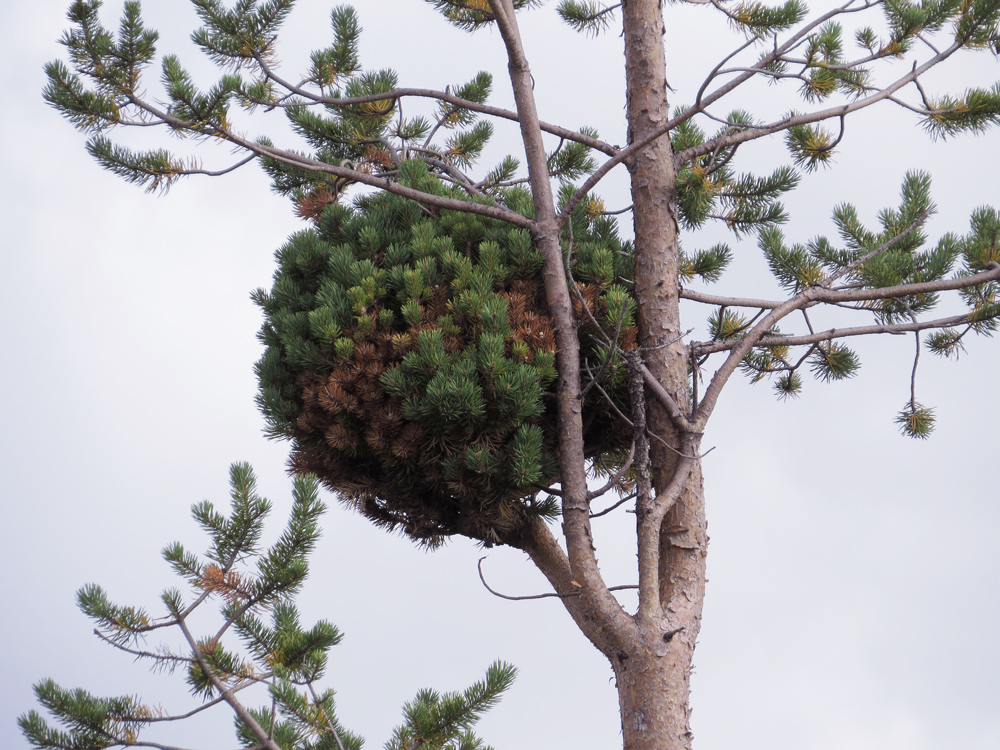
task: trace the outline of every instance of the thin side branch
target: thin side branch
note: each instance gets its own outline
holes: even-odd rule
[[[833,290],[817,287],[810,287],[769,312],[747,335],[733,343],[729,356],[713,377],[697,410],[695,425],[702,429],[713,412],[723,387],[752,348],[758,345],[770,329],[790,313],[816,302],[839,303],[839,302],[890,299],[925,293],[962,289],[1000,280],[1000,264],[992,261],[983,272],[963,277],[873,289]],[[785,336],[777,340],[786,344]],[[803,339],[803,343],[812,343]]]
[[[930,329],[949,328],[967,324],[971,322],[969,314],[931,320],[894,324],[877,324],[839,329],[835,328],[824,331],[798,336],[770,336],[761,338],[757,346],[794,346],[815,344],[836,339],[877,334],[885,334],[898,335],[910,332],[917,332]],[[734,341],[720,341],[694,345],[699,355],[733,350],[739,340]]]
[[[592,519],[603,516],[611,512],[630,500],[634,499],[636,497],[636,493],[630,493],[622,498],[611,506],[602,511],[590,514]]]
[[[486,556],[479,558],[477,566],[480,579],[484,587],[492,594],[500,598],[513,601],[534,600],[545,598],[558,598],[562,599],[580,596],[580,591],[573,591],[562,594],[554,592],[550,592],[533,595],[512,596],[503,594],[491,588],[485,580],[482,568],[482,563]],[[636,589],[640,588],[636,585],[620,585],[618,586],[609,587],[609,591]]]

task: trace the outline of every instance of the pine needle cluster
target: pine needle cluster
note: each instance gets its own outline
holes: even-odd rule
[[[732,167],[737,148],[731,146],[720,148],[687,162],[679,168],[677,180],[679,217],[683,226],[690,229],[702,227],[709,219],[721,220],[738,236],[787,221],[788,216],[778,198],[796,187],[801,179],[791,167],[779,167],[770,176],[760,177],[748,173],[736,174]],[[681,151],[703,145],[709,139],[704,130],[692,120],[684,120],[672,134],[672,145],[675,151]],[[710,138],[717,139],[753,127],[755,122],[749,113],[736,109],[727,116],[727,122]],[[683,115],[685,108],[675,110],[675,116]]]
[[[359,198],[354,207],[328,205],[312,230],[297,234],[277,253],[278,267],[271,291],[258,290],[254,297],[267,316],[260,336],[268,349],[256,367],[260,380],[259,402],[272,436],[292,439],[292,470],[316,474],[331,490],[375,522],[430,545],[455,532],[492,544],[512,539],[531,517],[553,513],[552,503],[534,497],[558,476],[554,457],[556,430],[552,399],[545,393],[555,380],[556,345],[541,278],[542,257],[526,230],[466,213],[423,210],[419,204],[387,194]],[[618,239],[613,220],[588,213],[584,203],[564,232],[576,279],[576,301],[585,355],[603,389],[628,410],[621,350],[636,346],[629,246]],[[628,436],[607,400],[589,401],[587,438],[593,455],[619,448]],[[429,174],[421,161],[404,163],[403,184],[443,194],[461,195]],[[529,193],[513,187],[502,194],[506,206],[527,214],[533,210]],[[600,342],[616,334],[616,348]]]
[[[840,245],[822,236],[805,243],[788,244],[781,230],[773,226],[762,228],[757,238],[759,246],[776,281],[790,294],[798,294],[811,287],[832,287],[876,291],[945,280],[956,264],[961,263],[958,277],[978,274],[1000,263],[1000,218],[995,210],[985,206],[973,212],[969,234],[946,233],[933,247],[925,248],[929,240],[922,227],[936,209],[930,195],[931,178],[925,173],[909,172],[904,179],[898,208],[886,208],[878,214],[879,227],[873,230],[863,225],[856,207],[847,203],[837,206],[832,215],[840,236]],[[805,351],[792,357],[792,348],[782,343],[783,333],[774,327],[765,336],[769,343],[753,348],[741,365],[753,383],[778,373],[774,391],[781,400],[799,395],[803,383],[798,371],[807,364],[816,379],[827,382],[852,378],[861,366],[857,354],[840,340],[822,341],[805,347]],[[1000,318],[1000,288],[994,281],[958,290],[968,310],[964,316],[941,320],[941,327],[926,335],[923,344],[933,355],[958,358],[967,334],[993,335]],[[937,308],[941,296],[933,291],[914,294],[878,296],[855,304],[855,309],[869,311],[878,326],[912,323],[919,332],[918,317]],[[707,323],[713,340],[718,341],[738,338],[748,331],[756,319],[724,307],[711,314]],[[934,427],[933,410],[918,403],[912,398],[896,420],[906,436],[926,438]]]
[[[175,542],[164,549],[163,556],[191,591],[192,601],[185,603],[179,590],[167,589],[161,597],[166,616],[152,618],[143,608],[115,605],[100,586],[89,584],[78,592],[78,605],[97,625],[96,633],[106,642],[163,671],[183,673],[191,693],[202,701],[195,709],[173,715],[135,696],[98,697],[82,689],[65,689],[49,679],[35,685],[36,698],[64,729],[51,726],[37,710],[21,716],[18,723],[30,745],[41,750],[93,750],[137,746],[174,750],[143,733],[161,723],[180,721],[224,703],[236,713],[235,732],[242,747],[263,750],[361,750],[363,739],[343,727],[336,715],[335,691],[316,687],[326,672],[329,650],[343,639],[339,630],[325,619],[305,628],[293,601],[308,573],[308,557],[319,537],[318,519],[324,510],[315,477],[299,476],[294,481],[292,512],[286,528],[275,544],[263,550],[260,544],[270,503],[256,493],[254,473],[246,463],[231,467],[232,504],[227,517],[206,501],[192,506],[192,515],[212,541],[206,553],[199,557]],[[403,709],[403,723],[395,729],[386,750],[419,746],[432,750],[486,748],[472,728],[511,685],[517,670],[498,661],[488,668],[485,678],[459,694],[423,690]],[[223,626],[211,636],[196,638],[191,631],[195,611],[210,601],[218,601]],[[153,631],[176,628],[184,634],[185,648],[178,650],[163,646],[152,652],[140,646]],[[245,703],[254,694],[267,703],[258,709]],[[234,634],[243,645],[223,643]]]

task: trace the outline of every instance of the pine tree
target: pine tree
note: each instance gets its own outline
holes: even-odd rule
[[[106,643],[169,674],[179,670],[199,703],[190,710],[172,714],[133,695],[99,697],[81,688],[65,689],[50,679],[35,684],[36,698],[64,729],[54,728],[36,710],[19,717],[19,725],[31,746],[40,750],[98,750],[139,746],[168,749],[155,735],[155,726],[180,721],[223,705],[234,713],[237,739],[242,747],[264,750],[361,750],[363,739],[343,727],[337,716],[334,690],[317,688],[326,673],[329,650],[340,642],[343,634],[325,619],[305,628],[294,601],[308,574],[308,557],[319,537],[318,517],[325,511],[316,478],[302,474],[294,479],[292,513],[281,537],[266,550],[260,544],[271,503],[257,494],[255,476],[248,464],[235,464],[230,469],[231,509],[227,517],[206,500],[192,506],[192,516],[210,538],[209,548],[201,558],[176,542],[164,548],[163,557],[190,590],[190,601],[177,589],[166,589],[160,597],[166,614],[152,618],[145,608],[114,604],[100,585],[85,585],[77,594],[78,607],[98,625],[94,633]],[[485,747],[471,729],[511,685],[517,670],[498,661],[489,667],[484,680],[457,694],[423,690],[403,709],[404,722],[394,730],[385,750],[470,750]],[[192,634],[193,622],[203,623],[202,607],[218,600],[220,627],[201,639]],[[179,650],[164,645],[152,651],[144,642],[152,633],[178,629],[186,646]],[[250,698],[266,702],[258,709],[247,704]],[[234,635],[243,645],[229,644]]]
[[[490,25],[503,40],[516,107],[509,111],[488,104],[493,77],[484,71],[463,85],[436,90],[400,88],[394,71],[363,69],[358,53],[359,23],[351,8],[332,11],[333,44],[314,53],[305,76],[289,80],[276,69],[276,39],[293,2],[192,0],[204,24],[192,38],[225,72],[215,87],[199,90],[174,56],[162,59],[166,109],[144,96],[140,76],[155,58],[156,34],[142,26],[138,3],[128,3],[117,35],[100,25],[98,1],[74,3],[65,43],[72,67],[51,62],[46,99],[92,137],[87,148],[104,167],[150,190],[164,189],[183,176],[207,171],[161,149],[133,152],[106,134],[116,126],[164,124],[176,132],[224,141],[258,161],[312,227],[281,248],[272,289],[254,294],[265,315],[259,401],[272,435],[292,440],[292,470],[314,472],[345,501],[375,521],[431,546],[453,533],[522,549],[543,573],[582,632],[608,659],[617,675],[625,748],[689,748],[688,683],[705,590],[706,528],[700,445],[723,389],[740,370],[754,383],[771,382],[778,400],[802,394],[806,373],[827,384],[858,375],[861,361],[847,342],[858,335],[913,334],[912,385],[895,420],[905,435],[927,439],[938,416],[915,393],[919,353],[956,356],[969,335],[992,335],[1000,315],[1000,216],[988,206],[974,211],[970,225],[931,241],[924,228],[934,209],[928,174],[908,173],[897,206],[882,210],[876,227],[866,226],[849,203],[833,209],[838,238],[787,239],[781,196],[796,187],[800,174],[828,167],[856,113],[873,106],[903,105],[934,138],[986,131],[1000,120],[1000,87],[931,95],[925,76],[961,51],[1000,52],[1000,0],[854,2],[811,16],[799,0],[772,6],[757,2],[693,3],[727,18],[739,40],[705,76],[694,100],[670,109],[661,3],[639,0],[613,5],[565,0],[555,9],[568,25],[589,35],[620,28],[625,57],[627,145],[613,146],[587,127],[575,130],[540,120],[519,29],[529,0],[430,0],[449,23],[472,32]],[[635,501],[639,609],[627,613],[602,578],[592,543],[593,502],[609,493]],[[680,232],[720,221],[739,239],[752,236],[785,297],[718,296],[690,288],[694,278],[710,283],[722,276],[733,255],[727,244],[686,253]],[[242,135],[229,121],[230,106],[284,110],[308,153]],[[759,81],[797,89],[802,107],[767,121],[761,113],[726,108],[731,95]],[[595,189],[620,164],[630,175],[633,241],[624,241]],[[764,175],[737,171],[742,144],[774,136],[784,139],[791,163]],[[519,123],[525,164],[513,156],[472,177],[497,119]],[[707,307],[707,337],[695,341],[681,320],[681,299]],[[865,324],[826,328],[830,310],[847,307],[866,317]],[[934,312],[947,294],[962,311],[937,318]],[[558,511],[562,540],[546,522]]]

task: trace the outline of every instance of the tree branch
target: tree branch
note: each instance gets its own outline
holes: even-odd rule
[[[211,132],[205,132],[203,125],[179,119],[136,97],[133,102],[174,129],[202,134],[219,138],[252,153],[257,156],[265,156],[287,165],[312,172],[327,174],[380,189],[434,207],[477,214],[500,220],[530,230],[534,229],[534,222],[526,217],[499,205],[488,205],[441,196],[409,188],[387,179],[342,166],[329,164],[294,152],[258,143],[237,135],[226,129],[213,126]]]
[[[240,720],[248,726],[260,742],[262,747],[266,750],[283,750],[268,734],[235,696],[235,690],[227,687],[215,674],[202,653],[200,647],[191,634],[184,620],[180,618],[178,625],[192,650],[195,660],[211,683],[219,692],[224,701],[230,705]]]
[[[710,140],[677,153],[675,158],[678,165],[718,149],[737,145],[785,130],[795,126],[809,124],[837,117],[842,118],[849,114],[868,107],[884,99],[890,98],[894,93],[915,80],[925,72],[949,57],[961,48],[961,44],[956,42],[920,66],[914,66],[912,70],[888,86],[869,96],[849,103],[810,113],[787,117],[768,125],[747,129]],[[615,157],[627,156],[632,144]],[[668,123],[656,130],[665,133]]]
[[[617,502],[605,509],[596,513],[591,513],[591,519],[603,516],[611,512],[623,504],[636,497],[636,493],[631,493],[623,497]]]
[[[312,102],[333,108],[349,107],[354,105],[384,101],[396,101],[404,97],[429,98],[448,103],[460,108],[518,123],[520,115],[516,112],[464,99],[447,92],[418,88],[398,88],[389,92],[356,97],[335,98],[313,93],[299,86],[286,81],[276,75],[267,64],[259,61],[266,76],[287,90]],[[610,156],[617,152],[617,148],[600,140],[566,128],[538,121],[539,128],[545,132],[572,141],[580,143]]]
[[[543,276],[547,306],[553,320],[557,351],[557,407],[560,478],[562,492],[563,526],[569,566],[574,580],[583,585],[588,607],[593,608],[609,629],[614,629],[625,614],[620,604],[610,593],[601,575],[594,548],[590,524],[583,438],[582,405],[578,396],[580,392],[580,346],[562,253],[559,227],[545,149],[541,135],[529,64],[522,45],[512,0],[488,0],[507,52],[508,69],[517,109],[535,209],[534,238],[544,257]],[[595,644],[606,639],[595,632],[591,619],[573,614],[578,624]]]
[[[484,587],[492,594],[500,598],[513,601],[534,600],[545,598],[558,598],[562,599],[580,596],[580,591],[573,591],[563,594],[552,592],[541,593],[543,594],[514,596],[502,594],[489,586],[485,579],[482,569],[482,563],[486,558],[485,556],[478,559],[477,567],[480,579]],[[639,589],[638,585],[620,585],[611,587],[610,586],[609,591]]]
[[[969,314],[926,321],[895,324],[878,324],[838,329],[834,328],[824,331],[798,336],[774,336],[761,338],[756,346],[794,346],[815,344],[836,339],[877,334],[889,334],[898,335],[910,332],[917,332],[930,329],[955,327],[973,322]],[[731,350],[739,342],[735,341],[720,341],[694,345],[699,355]]]
[[[1000,280],[1000,264],[991,261],[987,271],[963,277],[874,289],[832,290],[819,287],[810,287],[771,311],[745,336],[734,343],[729,356],[713,377],[696,412],[695,425],[702,429],[713,412],[722,388],[751,349],[759,344],[768,330],[790,313],[811,303],[820,302],[834,303],[848,301],[860,301],[899,298],[911,295],[966,288],[994,281]],[[779,341],[786,343],[783,336]]]

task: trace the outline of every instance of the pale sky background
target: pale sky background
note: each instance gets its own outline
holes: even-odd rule
[[[0,321],[0,562],[2,568],[0,746],[25,747],[14,717],[35,706],[30,685],[44,676],[100,694],[136,693],[177,713],[191,704],[178,676],[154,674],[98,642],[74,604],[74,591],[94,580],[117,601],[157,608],[159,592],[174,582],[158,551],[175,538],[200,551],[204,541],[187,514],[190,504],[206,498],[226,508],[228,464],[245,459],[256,467],[262,492],[275,502],[272,530],[277,535],[289,503],[285,444],[267,442],[253,402],[260,316],[248,293],[270,282],[273,251],[303,225],[253,166],[222,179],[189,179],[163,197],[149,196],[98,168],[83,150],[84,138],[41,101],[42,63],[59,56],[67,0],[5,1],[0,162]],[[704,443],[717,448],[705,461],[711,537],[708,595],[694,678],[693,725],[698,750],[994,750],[1000,746],[1000,564],[997,444],[999,341],[972,339],[959,363],[922,358],[917,398],[937,408],[939,428],[926,443],[900,438],[892,419],[908,398],[911,336],[860,343],[863,370],[853,381],[828,385],[808,381],[802,398],[782,405],[769,390],[736,380],[728,388]],[[420,688],[463,689],[499,657],[521,669],[515,687],[480,727],[497,749],[620,748],[619,720],[611,670],[554,600],[508,603],[483,590],[475,570],[481,550],[461,538],[431,555],[343,510],[331,496],[323,534],[301,602],[305,621],[328,617],[347,633],[332,653],[329,684],[338,690],[340,719],[379,748],[398,719],[400,706]],[[932,171],[939,212],[928,227],[933,241],[946,231],[966,232],[971,209],[1000,202],[1000,132],[933,143],[908,114],[883,106],[853,119],[833,168],[808,177],[787,204],[793,218],[784,231],[797,242],[831,231],[830,208],[850,199],[870,222],[880,208],[895,205],[902,176],[910,167]],[[402,85],[442,88],[489,69],[497,79],[492,103],[511,101],[498,35],[487,30],[471,36],[449,27],[419,0],[360,1],[363,64],[398,69]],[[593,125],[612,143],[623,143],[620,40],[615,31],[592,41],[556,23],[552,6],[520,16],[543,118],[570,126]],[[739,40],[704,12],[668,6],[669,75],[676,105],[691,101],[703,74]],[[306,53],[328,42],[328,3],[303,0],[288,23],[281,58],[290,79],[303,69]],[[144,17],[163,32],[159,51],[178,51],[205,84],[211,80],[185,39],[197,20],[184,0],[147,0]],[[598,552],[611,585],[635,582],[631,517],[624,514],[598,524]],[[543,580],[517,551],[489,550],[485,568],[492,586],[513,595],[544,592]],[[739,259],[717,289],[746,296],[776,296],[752,238],[732,243]],[[998,59],[985,54],[963,57],[928,84],[934,92],[1000,80]],[[224,710],[169,735],[174,744],[201,749],[235,747],[230,716]],[[777,114],[796,105],[779,89],[762,87],[734,104]],[[743,169],[786,163],[779,142],[745,149]],[[493,156],[520,148],[513,127],[499,126]],[[627,205],[620,177],[600,189],[611,208]],[[724,238],[715,231],[687,240],[689,250]],[[280,115],[253,126],[281,136]],[[228,153],[207,151],[206,166],[225,166]],[[108,2],[105,24],[116,28],[120,3]]]

